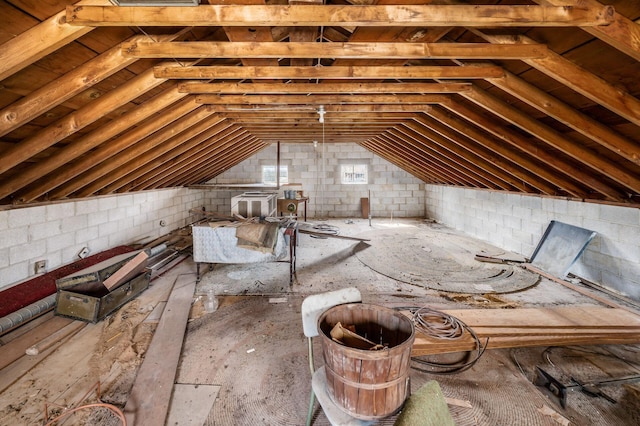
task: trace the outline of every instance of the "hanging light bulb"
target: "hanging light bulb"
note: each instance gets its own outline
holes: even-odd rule
[[[320,105],[318,109],[319,118],[319,122],[322,123],[324,123],[324,118],[325,110],[323,105]]]

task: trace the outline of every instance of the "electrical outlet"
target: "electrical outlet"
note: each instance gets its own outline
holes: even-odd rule
[[[90,253],[90,249],[87,247],[83,247],[81,251],[78,253],[78,257],[82,259],[86,258],[89,253]]]
[[[35,262],[35,273],[37,274],[41,273],[45,273],[47,268],[47,260],[40,260]]]

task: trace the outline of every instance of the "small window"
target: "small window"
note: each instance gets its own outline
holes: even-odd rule
[[[276,165],[266,165],[262,167],[262,182],[265,184],[270,184],[275,185],[277,184],[276,179]],[[288,166],[284,165],[280,165],[280,184],[288,184]]]
[[[341,167],[341,184],[368,184],[368,170],[366,164],[342,164]]]

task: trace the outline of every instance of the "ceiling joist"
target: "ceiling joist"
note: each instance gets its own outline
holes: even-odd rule
[[[582,7],[506,6],[448,5],[296,5],[208,5],[180,8],[178,14],[173,7],[126,7],[104,6],[75,6],[67,6],[67,20],[71,25],[98,26],[223,26],[227,27],[268,26],[343,26],[347,27],[422,26],[490,26],[494,27],[575,26],[587,26],[606,25],[612,21],[614,10],[611,6]]]
[[[273,67],[265,66],[261,67],[251,66],[203,66],[181,67],[154,67],[154,75],[159,78],[176,79],[237,79],[241,80],[272,79],[284,80],[307,79],[396,79],[400,80],[419,79],[456,79],[460,78],[469,79],[498,78],[504,76],[504,70],[498,66],[472,66],[378,66],[374,67],[366,66],[277,66]]]
[[[307,83],[290,84],[276,83],[184,83],[179,85],[179,91],[186,93],[237,94],[263,94],[267,93],[280,94],[325,94],[332,93],[341,94],[358,93],[362,94],[375,93],[411,93],[415,94],[432,93],[456,93],[472,89],[470,83],[325,83],[321,84]]]
[[[138,58],[196,58],[200,59],[213,58],[269,58],[273,59],[288,58],[331,58],[360,59],[502,59],[539,59],[547,56],[547,46],[538,44],[444,43],[406,43],[384,42],[341,42],[325,43],[303,42],[138,42],[136,43],[122,43],[123,56]]]

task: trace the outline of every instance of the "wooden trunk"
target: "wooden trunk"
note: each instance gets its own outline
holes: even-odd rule
[[[328,385],[328,391],[335,403],[347,413],[354,417],[365,420],[374,420],[388,416],[399,410],[410,393],[409,378],[410,357],[415,334],[413,322],[399,312],[380,306],[365,304],[346,304],[334,307],[326,311],[319,319],[319,326]],[[388,347],[381,350],[366,350],[347,347],[331,339],[330,331],[339,321],[346,327],[353,325],[359,335]]]

